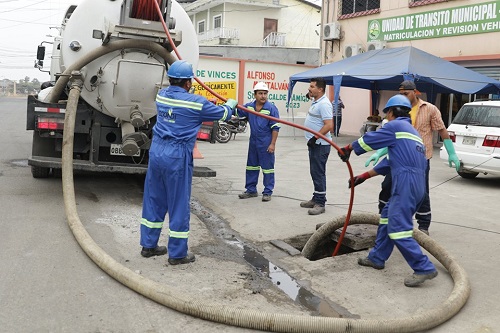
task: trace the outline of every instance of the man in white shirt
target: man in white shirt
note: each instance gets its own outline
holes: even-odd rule
[[[301,202],[300,206],[304,208],[309,208],[308,213],[311,215],[318,215],[325,212],[326,194],[326,165],[331,149],[331,144],[307,131],[306,130],[305,134],[309,154],[310,174],[313,181],[314,189],[312,200]],[[309,92],[309,96],[314,99],[309,110],[305,120],[304,126],[327,137],[331,141],[331,131],[333,128],[333,108],[331,102],[325,95],[326,83],[323,78],[314,78],[310,80]]]

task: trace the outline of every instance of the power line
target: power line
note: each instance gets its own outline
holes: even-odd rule
[[[33,4],[31,4],[24,6],[16,8],[13,8],[13,9],[0,12],[0,14],[14,11],[22,9],[36,5],[40,4],[41,3],[47,2],[49,0],[44,0]]]
[[[17,49],[5,48],[0,46],[0,52],[15,53],[24,52],[28,52],[24,49]],[[31,49],[30,52],[32,51]]]
[[[2,21],[19,22],[19,24],[16,24],[9,26],[4,27],[0,27],[0,30],[5,29],[7,29],[15,27],[22,25],[29,24],[41,25],[48,26],[52,26],[55,24],[47,23],[36,23],[39,21],[44,20],[48,18],[50,18],[56,15],[59,15],[59,11],[57,12],[52,14],[41,18],[36,20],[26,21],[21,21],[5,19],[2,19]]]
[[[34,58],[36,55],[36,53],[20,55],[5,55],[0,53],[0,58],[29,58],[34,59]]]
[[[39,23],[35,21],[24,21],[14,20],[6,19],[2,19],[2,21],[14,22],[17,23],[26,24],[30,24],[41,25],[48,26],[55,25],[52,23]],[[1,29],[13,27],[14,26],[7,26],[9,27],[4,27],[0,28]],[[49,17],[51,16],[46,16],[48,17],[44,17],[44,19]],[[19,25],[14,25],[17,26]]]

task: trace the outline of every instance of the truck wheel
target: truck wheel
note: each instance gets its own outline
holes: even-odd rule
[[[473,179],[480,173],[474,172],[458,172],[458,173],[462,178],[467,179]]]
[[[220,142],[221,143],[226,143],[230,141],[231,136],[231,132],[227,126],[223,124],[219,124],[215,137],[216,141]]]
[[[31,166],[31,171],[33,178],[49,178],[50,168],[35,166]]]

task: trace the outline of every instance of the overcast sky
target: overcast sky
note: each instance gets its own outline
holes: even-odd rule
[[[31,79],[35,77],[43,82],[49,80],[49,75],[34,68],[37,47],[41,42],[53,40],[48,35],[58,33],[55,29],[49,28],[60,25],[65,12],[70,4],[77,4],[81,2],[80,0],[0,0],[0,79],[6,78],[17,81],[27,76]],[[50,45],[46,44],[47,50],[51,50]],[[50,61],[46,57],[46,64],[49,65]]]
[[[17,81],[23,79],[27,76],[31,79],[36,78],[42,82],[49,80],[49,75],[34,68],[34,64],[36,57],[37,46],[44,41],[51,41],[50,35],[56,35],[58,31],[50,28],[59,26],[66,10],[72,4],[79,4],[82,0],[0,0],[0,80],[5,78]],[[48,70],[51,58],[45,57],[45,68]],[[322,0],[311,0],[309,1],[320,5]],[[51,50],[49,43],[44,45],[47,51]]]

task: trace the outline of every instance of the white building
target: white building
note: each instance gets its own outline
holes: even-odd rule
[[[200,61],[196,74],[198,78],[211,85],[218,94],[226,98],[234,98],[243,104],[253,99],[253,85],[258,81],[265,81],[270,88],[269,100],[277,106],[283,119],[302,124],[310,103],[306,96],[308,83],[299,85],[288,103],[287,98],[289,76],[319,65],[321,36],[321,7],[306,0],[196,0],[180,2],[190,17],[197,33],[200,47]],[[281,135],[303,135],[302,132],[287,127],[280,131]],[[209,98],[213,97],[196,84],[196,92]],[[292,109],[287,113],[287,107]]]
[[[199,45],[223,45],[260,46],[314,48],[319,48],[321,24],[321,7],[304,0],[261,0],[257,1],[237,0],[197,0],[183,6],[192,20],[198,35]]]
[[[470,0],[454,1],[438,0],[322,0],[322,25],[321,64],[335,62],[371,49],[412,46],[432,54],[499,80],[500,72],[500,1]],[[344,132],[356,133],[362,121],[369,115],[370,105],[369,91],[359,89],[341,88],[341,95],[346,107],[342,125]],[[445,124],[449,123],[462,104],[476,97],[488,97],[462,95],[459,101],[457,97],[442,94],[435,103],[441,110]],[[394,92],[387,92],[382,104]]]

